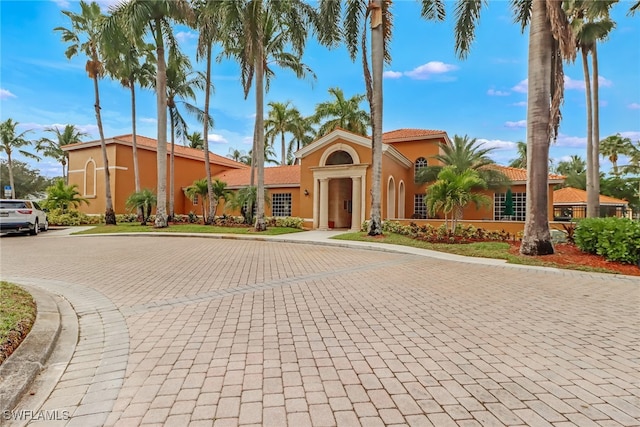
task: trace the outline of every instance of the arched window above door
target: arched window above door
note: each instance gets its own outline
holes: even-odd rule
[[[326,161],[325,165],[333,165],[350,164],[354,164],[353,159],[350,154],[343,150],[339,150],[330,154]]]

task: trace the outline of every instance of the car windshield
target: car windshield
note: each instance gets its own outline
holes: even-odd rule
[[[4,201],[0,201],[0,209],[22,209],[27,207],[25,202],[23,201],[3,200]]]

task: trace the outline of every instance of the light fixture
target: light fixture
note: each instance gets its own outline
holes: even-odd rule
[[[304,191],[304,195],[307,196],[309,196],[309,192],[306,188]]]

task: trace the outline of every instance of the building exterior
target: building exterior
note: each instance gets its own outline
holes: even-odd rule
[[[359,230],[363,221],[370,217],[372,172],[371,139],[338,128],[296,152],[299,165],[265,168],[265,187],[272,202],[266,208],[267,216],[291,216],[304,218],[306,227],[315,229],[344,228]],[[440,153],[441,144],[452,144],[444,131],[416,129],[402,129],[383,133],[382,172],[382,219],[413,220],[419,221],[428,218],[424,201],[426,185],[415,183],[415,175],[419,170],[437,161],[432,157]],[[82,194],[91,201],[91,205],[80,208],[87,213],[99,214],[104,211],[104,180],[99,141],[67,146],[70,159],[69,184],[77,184]],[[115,213],[126,213],[124,201],[134,191],[131,135],[107,139]],[[175,166],[175,214],[200,212],[200,208],[184,196],[183,189],[204,176],[204,152],[176,145]],[[210,154],[212,175],[226,183],[229,189],[236,190],[250,184],[251,170],[247,166],[214,154]],[[493,202],[490,207],[476,209],[475,205],[467,206],[463,214],[464,221],[505,221],[503,213],[507,188],[498,191],[490,190],[483,191]],[[526,170],[497,166],[512,180],[511,186],[515,215],[505,220],[524,222],[526,193]],[[156,173],[155,140],[139,136],[139,165],[143,188],[155,188]],[[563,176],[549,175],[549,219],[553,220],[553,185],[563,182]],[[216,212],[238,215],[225,209],[223,201]]]
[[[586,218],[587,200],[587,192],[584,190],[570,187],[566,187],[554,191],[553,195],[554,219],[561,221],[569,221],[573,219],[582,218]],[[627,201],[603,195],[600,195],[600,217],[625,217],[632,218],[632,213]]]

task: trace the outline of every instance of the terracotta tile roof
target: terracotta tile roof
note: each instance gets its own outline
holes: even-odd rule
[[[587,204],[587,191],[570,187],[566,187],[554,191],[553,196],[553,200],[554,204]],[[600,195],[600,204],[611,205],[628,205],[627,201],[603,195]]]
[[[178,156],[189,157],[204,160],[204,151],[188,147],[179,144],[175,144],[174,153]],[[233,168],[248,169],[247,165],[240,163],[228,158],[210,152],[210,161],[215,164],[221,165]],[[137,135],[137,143],[138,147],[143,148],[150,149],[154,151],[157,149],[157,140],[148,137]],[[132,144],[133,134],[128,134],[105,139],[106,144],[117,143],[123,143],[127,145]],[[62,148],[66,151],[80,149],[84,146],[95,146],[100,141],[89,141],[67,145]],[[167,152],[170,153],[170,143],[167,143]]]
[[[400,140],[425,137],[439,135],[445,135],[447,132],[440,130],[414,129],[406,129],[399,129],[383,133],[383,142],[395,140]]]
[[[300,185],[300,165],[288,166],[265,167],[264,172],[264,178],[265,186],[274,187],[282,186],[284,187]],[[250,177],[251,171],[249,167],[246,169],[239,169],[226,171],[214,176],[222,181],[226,182],[228,187],[232,188],[246,186],[250,184]]]
[[[209,152],[210,161],[217,164],[235,168],[248,169],[248,166],[217,154]],[[204,153],[202,150],[184,146],[179,144],[175,144],[174,149],[175,155],[191,157],[195,157],[204,160]],[[139,135],[137,137],[137,145],[154,149],[157,149],[157,140]],[[112,140],[125,142],[131,145],[133,138],[132,133],[127,135],[114,136]],[[167,152],[170,153],[170,141],[167,145]]]
[[[527,181],[527,169],[516,168],[494,164],[489,166],[487,166],[501,171],[512,181]],[[565,177],[560,175],[553,174],[549,174],[549,180],[559,180],[564,181]]]

